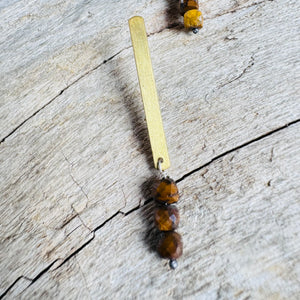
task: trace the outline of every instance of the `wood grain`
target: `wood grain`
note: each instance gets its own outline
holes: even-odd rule
[[[151,247],[149,224],[152,220],[153,206],[152,202],[126,216],[120,214],[95,233],[95,239],[74,257],[56,270],[47,273],[21,295],[25,298],[74,298],[79,297],[104,299],[113,297],[131,299],[160,299],[164,296],[177,299],[189,298],[202,299],[243,299],[247,298],[260,299],[296,299],[299,294],[299,256],[300,244],[299,233],[300,219],[299,193],[300,161],[293,160],[299,153],[300,123],[225,156],[179,183],[183,195],[179,204],[181,214],[181,225],[179,231],[183,236],[185,248],[184,254],[179,260],[179,267],[174,271],[169,269],[167,260],[161,260]]]
[[[82,2],[43,2],[10,0],[0,4],[0,111],[1,115],[0,174],[0,294],[9,298],[72,298],[76,297],[91,298],[144,298],[155,297],[211,299],[218,298],[265,298],[293,299],[299,292],[299,243],[297,214],[299,210],[299,89],[299,7],[298,1],[210,1],[199,3],[205,18],[203,28],[197,36],[183,31],[180,18],[171,1],[138,1],[126,0],[121,3],[96,1]],[[127,21],[134,15],[142,15],[145,19],[151,55],[171,162],[170,175],[179,182],[184,195],[181,204],[181,232],[184,236],[185,252],[178,271],[171,273],[166,262],[159,259],[144,239],[149,227],[151,204],[137,208],[150,197],[149,184],[155,175],[139,90]]]

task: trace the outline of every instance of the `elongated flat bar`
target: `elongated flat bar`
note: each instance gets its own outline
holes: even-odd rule
[[[161,166],[163,171],[170,167],[170,163],[167,146],[162,121],[158,99],[151,61],[147,38],[144,21],[142,17],[137,16],[129,19],[129,24],[136,65],[139,81],[141,93],[143,101],[151,147],[152,151],[155,168],[157,168],[159,158],[163,159]]]

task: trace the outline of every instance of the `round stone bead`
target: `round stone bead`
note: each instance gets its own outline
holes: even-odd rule
[[[198,10],[195,9],[187,11],[184,15],[184,27],[188,29],[192,28],[193,29],[197,28],[199,29],[203,27],[203,16],[201,12]]]
[[[179,223],[179,219],[180,219],[178,210],[174,205],[170,205],[168,206],[164,206],[158,207],[155,211],[154,220],[155,218],[155,223],[157,227],[160,231],[170,231],[176,229]]]
[[[162,258],[166,258],[174,260],[175,259],[179,258],[182,254],[183,245],[182,242],[180,234],[177,233],[173,231],[169,232],[165,232],[160,240],[158,244],[158,249],[157,247],[158,252]]]
[[[156,200],[165,204],[169,204],[176,203],[179,199],[178,189],[176,185],[175,181],[169,178],[165,178],[161,180],[157,188],[155,196]]]
[[[199,6],[198,1],[192,0],[180,0],[180,11],[183,16],[188,10],[196,9],[197,11],[199,8]]]

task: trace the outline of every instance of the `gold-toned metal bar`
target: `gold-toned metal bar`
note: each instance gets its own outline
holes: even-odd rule
[[[161,167],[163,171],[170,167],[170,163],[167,146],[162,121],[158,99],[151,61],[147,38],[144,21],[142,17],[137,16],[129,19],[129,24],[136,65],[139,81],[141,93],[143,101],[147,124],[155,167],[158,168],[158,161],[161,157],[163,160]]]

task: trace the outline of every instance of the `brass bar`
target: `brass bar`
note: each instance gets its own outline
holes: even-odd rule
[[[167,146],[162,121],[156,87],[153,72],[150,55],[144,21],[142,17],[137,16],[129,19],[129,24],[136,65],[139,81],[141,93],[143,101],[147,124],[150,141],[153,157],[155,168],[158,168],[158,161],[161,157],[163,160],[161,166],[163,171],[170,167],[170,163]]]

